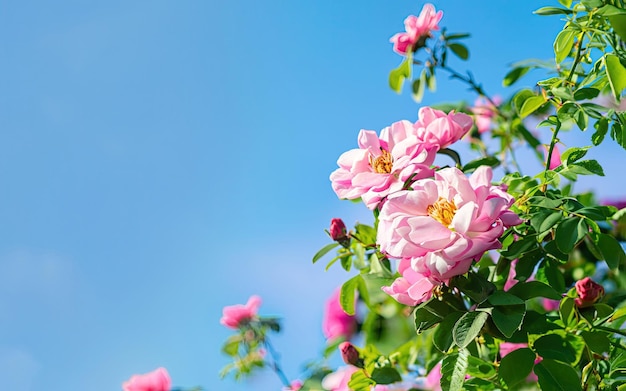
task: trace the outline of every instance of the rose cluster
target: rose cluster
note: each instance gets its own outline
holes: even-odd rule
[[[401,275],[392,285],[382,289],[403,304],[416,305],[429,299],[437,286],[448,283],[450,278],[466,273],[473,262],[481,257],[486,251],[501,248],[499,239],[506,228],[519,224],[521,220],[510,209],[515,199],[501,186],[492,186],[492,169],[487,166],[480,167],[468,178],[459,168],[451,167],[436,170],[433,166],[436,153],[458,141],[472,128],[472,117],[462,113],[447,113],[427,107],[419,109],[418,122],[400,121],[382,130],[379,137],[373,131],[361,130],[358,139],[359,148],[343,153],[338,160],[339,168],[330,175],[333,189],[340,198],[353,199],[361,198],[367,207],[379,212],[377,242],[383,254],[399,260],[398,271]]]

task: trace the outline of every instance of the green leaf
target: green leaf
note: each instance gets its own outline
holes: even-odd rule
[[[507,292],[518,297],[523,300],[527,300],[538,297],[542,297],[551,299],[556,300],[560,300],[561,296],[556,290],[549,285],[539,281],[531,281],[522,283],[518,283],[509,289]]]
[[[241,341],[241,337],[238,333],[237,335],[230,336],[223,345],[222,348],[222,352],[232,357],[238,356],[237,355],[239,351],[239,345]]]
[[[524,300],[514,295],[507,292],[501,291],[495,291],[490,297],[489,295],[488,301],[491,305],[496,306],[504,306],[513,305],[524,304]]]
[[[588,119],[589,121],[588,115],[584,109],[580,109],[574,114],[574,118],[576,123],[580,130],[585,131],[588,125]]]
[[[559,211],[555,211],[550,214],[543,220],[539,226],[538,233],[542,233],[547,231],[552,228],[555,224],[559,223],[563,218],[563,212]]]
[[[466,349],[459,349],[459,354],[446,355],[442,363],[442,374],[441,381],[442,391],[459,391],[463,389],[463,384],[465,380],[468,364],[469,351]]]
[[[368,244],[376,242],[377,233],[375,229],[371,226],[363,224],[356,224],[355,226],[356,234],[357,238],[363,243]]]
[[[415,101],[419,103],[423,98],[423,97],[425,90],[425,81],[425,77],[420,77],[419,79],[415,79],[413,82],[412,87],[412,96]]]
[[[534,14],[541,15],[550,15],[563,14],[568,15],[574,13],[571,10],[557,7],[546,6],[538,9],[533,12]]]
[[[503,87],[507,87],[513,84],[530,70],[530,67],[515,67],[510,71],[506,74],[503,80]]]
[[[468,358],[468,362],[467,375],[478,378],[485,379],[492,379],[497,373],[496,368],[493,363],[484,360],[474,356],[470,355]]]
[[[558,0],[560,4],[568,8],[571,8],[572,2],[574,0]]]
[[[574,44],[576,33],[573,29],[566,28],[559,33],[556,38],[554,42],[554,48],[555,56],[557,64],[562,62],[570,53]]]
[[[451,347],[453,343],[452,332],[453,327],[463,314],[463,312],[458,311],[450,314],[437,326],[434,332],[433,337],[433,343],[435,347],[443,353],[447,353]]]
[[[461,348],[467,347],[475,338],[480,332],[489,315],[488,313],[481,311],[473,311],[465,314],[459,319],[453,328],[452,333],[455,344]]]
[[[613,236],[601,232],[597,244],[608,266],[612,269],[617,269],[626,257],[624,250],[620,244]]]
[[[586,155],[588,150],[591,147],[586,147],[580,148],[576,147],[572,147],[563,152],[561,156],[561,162],[566,166],[581,159]]]
[[[456,56],[463,60],[467,60],[469,57],[469,52],[466,46],[462,44],[458,43],[449,43],[448,46]]]
[[[564,325],[567,326],[574,321],[575,311],[574,312],[575,304],[574,298],[569,297],[565,297],[567,298],[562,299],[559,305],[559,316]]]
[[[386,367],[376,368],[372,371],[371,378],[378,384],[389,384],[397,382],[402,380],[402,378],[398,371],[394,367],[384,366]]]
[[[444,38],[448,41],[453,40],[462,39],[470,37],[470,34],[468,33],[455,33],[451,34],[447,34]]]
[[[519,304],[517,305],[495,306],[492,310],[491,316],[493,321],[496,326],[507,338],[512,336],[515,331],[519,329],[522,324],[526,311],[524,304]]]
[[[597,11],[597,14],[608,17],[609,16],[622,15],[626,15],[626,9],[622,9],[609,4],[606,4]]]
[[[519,113],[520,117],[524,118],[534,112],[546,102],[543,96],[532,96],[525,100],[522,105]]]
[[[493,156],[487,156],[489,157],[480,158],[469,162],[463,166],[462,171],[466,173],[472,172],[476,169],[481,166],[485,166],[496,167],[500,165],[500,160]]]
[[[520,348],[509,353],[501,360],[498,372],[500,379],[506,384],[509,389],[515,389],[514,387],[526,379],[533,369],[536,356],[534,352],[528,348]]]
[[[341,288],[340,297],[340,304],[345,313],[349,315],[355,315],[355,293],[359,286],[363,281],[361,275],[356,275],[344,283]]]
[[[621,63],[618,57],[611,53],[605,54],[605,63],[606,71],[609,82],[613,96],[617,102],[618,100],[619,102],[621,94],[626,87],[626,69]]]
[[[410,57],[406,57],[404,61],[396,68],[391,71],[389,75],[389,85],[391,89],[398,93],[402,92],[402,87],[405,79],[411,78],[411,70]]]
[[[585,347],[585,343],[582,337],[570,334],[563,331],[561,336],[555,332],[550,334],[544,335],[535,340],[533,344],[533,348],[539,355],[545,359],[552,359],[568,363],[575,365],[580,359],[583,351]]]
[[[374,381],[365,374],[364,370],[361,369],[353,373],[350,380],[348,383],[348,385],[352,391],[370,391],[372,386],[376,384]]]
[[[601,354],[608,352],[611,346],[611,343],[606,334],[606,333],[595,331],[582,331],[581,334],[587,345],[592,351],[596,353]]]
[[[548,258],[546,258],[540,265],[537,271],[536,275],[536,279],[542,282],[546,283],[554,288],[557,292],[561,292],[565,290],[565,284],[563,274],[561,270],[554,264],[557,263]]]
[[[560,251],[564,253],[568,253],[572,251],[577,242],[583,237],[581,235],[579,238],[578,225],[580,218],[576,217],[569,217],[562,221],[557,227],[555,233],[555,239],[557,246]]]
[[[581,175],[594,175],[603,176],[605,175],[603,169],[599,163],[595,160],[582,160],[572,164],[567,168],[572,172]]]
[[[574,99],[578,101],[583,100],[587,100],[592,99],[598,96],[600,92],[600,90],[596,88],[586,87],[584,87],[574,92]]]
[[[597,146],[598,145],[602,142],[608,130],[608,119],[604,118],[599,119],[594,125],[596,131],[592,136],[592,143]]]
[[[314,263],[316,262],[330,251],[340,245],[337,243],[330,243],[325,246],[316,253],[313,258],[312,261]]]
[[[535,365],[534,371],[538,378],[539,384],[542,390],[565,391],[582,391],[581,381],[576,371],[569,365],[549,359],[545,359]]]

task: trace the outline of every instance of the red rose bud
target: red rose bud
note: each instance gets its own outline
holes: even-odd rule
[[[332,218],[331,221],[330,226],[330,230],[329,228],[331,238],[336,241],[339,241],[347,236],[347,230],[345,225],[343,221],[339,218]]]
[[[588,277],[583,279],[576,282],[575,286],[578,296],[575,300],[575,304],[580,308],[588,307],[592,305],[600,300],[604,294],[604,290],[603,286],[598,284],[592,280]]]
[[[358,351],[351,343],[347,342],[342,342],[339,346],[342,358],[346,364],[352,365],[363,369],[363,361],[360,357],[360,355]]]
[[[344,247],[349,247],[350,243],[350,238],[348,235],[346,227],[343,221],[339,218],[332,218],[330,224],[329,233],[332,239],[340,244]]]

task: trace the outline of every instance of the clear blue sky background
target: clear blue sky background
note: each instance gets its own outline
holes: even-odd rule
[[[328,241],[323,231],[332,217],[343,217],[348,224],[370,221],[366,208],[337,200],[327,179],[342,151],[356,147],[356,134],[362,128],[377,130],[399,119],[416,120],[417,107],[408,96],[398,96],[387,88],[387,73],[402,60],[391,49],[388,38],[402,29],[405,16],[419,12],[423,3],[412,1],[190,1],[109,1],[104,2],[24,0],[0,3],[0,206],[0,389],[15,391],[118,391],[126,378],[165,365],[177,386],[203,385],[207,390],[277,390],[281,385],[272,375],[260,376],[251,383],[218,382],[218,370],[228,362],[218,349],[230,332],[218,324],[222,306],[245,302],[252,293],[263,296],[262,314],[285,316],[284,333],[274,339],[289,377],[297,378],[301,363],[318,355],[324,342],[320,327],[324,300],[348,275],[337,268],[325,274],[323,264],[311,265],[311,255]],[[472,32],[470,62],[454,64],[461,70],[469,67],[490,93],[507,95],[500,82],[509,63],[529,57],[550,58],[552,38],[561,26],[558,17],[537,17],[530,11],[557,1],[445,1],[435,2],[445,12],[442,24],[454,32]],[[437,95],[427,95],[425,103],[475,98],[462,85],[441,76]],[[625,192],[619,180],[590,182],[602,195],[617,197]],[[608,173],[619,173],[609,160],[615,149],[600,158]]]

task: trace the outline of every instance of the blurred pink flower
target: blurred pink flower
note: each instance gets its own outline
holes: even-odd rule
[[[283,391],[296,391],[300,390],[303,385],[303,382],[299,380],[295,380],[293,381],[292,381],[289,387],[285,387],[284,386]]]
[[[227,327],[235,329],[249,321],[257,318],[258,310],[261,304],[261,298],[256,295],[252,295],[245,305],[238,304],[224,307],[223,310],[223,315],[220,321],[221,324]]]
[[[580,280],[575,283],[575,288],[577,292],[578,296],[575,300],[576,305],[581,308],[587,307],[592,305],[601,299],[604,294],[604,289],[602,285],[598,284],[592,280],[588,277],[583,278],[585,279]]]
[[[434,171],[429,166],[435,161],[436,147],[419,141],[414,126],[408,121],[399,121],[383,129],[378,137],[374,131],[361,130],[358,137],[359,149],[353,149],[342,154],[337,161],[339,168],[330,175],[333,189],[339,198],[346,199],[355,199],[361,197],[368,208],[375,209],[388,194],[401,190],[408,179],[416,180],[432,176]]]
[[[474,105],[471,110],[474,115],[474,119],[479,133],[484,133],[490,130],[493,117],[496,115],[496,109],[493,104],[483,97],[480,97],[475,100]],[[493,101],[498,106],[503,100],[498,96],[494,96]]]
[[[336,289],[330,298],[326,301],[322,324],[323,333],[327,339],[333,339],[341,337],[347,340],[356,332],[356,318],[344,312],[339,301],[340,295],[340,289]]]
[[[441,391],[441,376],[442,378],[441,369],[441,362],[435,365],[428,374],[425,379],[423,386],[423,388],[429,391]]]
[[[553,151],[548,167],[551,171],[555,169],[559,166],[561,165],[561,155],[559,149],[557,145],[555,145]],[[547,159],[549,151],[548,147],[544,145],[543,148],[544,155],[544,159]]]
[[[438,30],[439,28],[438,24],[443,15],[442,11],[435,12],[435,7],[431,4],[425,4],[419,16],[410,15],[406,18],[404,23],[406,32],[396,33],[390,40],[394,45],[393,50],[399,54],[404,55],[409,51],[414,51],[424,45],[426,39],[431,36],[431,31]]]
[[[491,185],[492,171],[490,167],[481,166],[468,178],[457,168],[446,168],[437,172],[434,179],[419,180],[412,185],[413,190],[404,190],[390,195],[381,210],[379,217],[378,235],[377,239],[382,252],[398,259],[423,257],[430,253],[434,253],[421,260],[414,260],[412,266],[417,272],[422,267],[432,274],[425,276],[437,279],[446,279],[466,272],[474,258],[478,258],[487,250],[500,248],[501,244],[498,240],[505,228],[521,223],[519,217],[509,209],[515,200],[500,187]]]
[[[473,123],[472,119],[469,115],[462,113],[454,113],[453,111],[447,114],[445,112],[427,107],[421,107],[418,113],[419,120],[415,124],[418,139],[423,143],[431,145],[436,145],[441,149],[445,148],[459,140],[471,129]]]
[[[138,375],[133,375],[128,381],[124,382],[122,386],[124,391],[170,391],[171,387],[171,380],[166,368],[161,367],[149,373]]]
[[[559,310],[560,302],[559,300],[555,300],[544,298],[542,300],[542,305],[543,307],[547,312]]]

